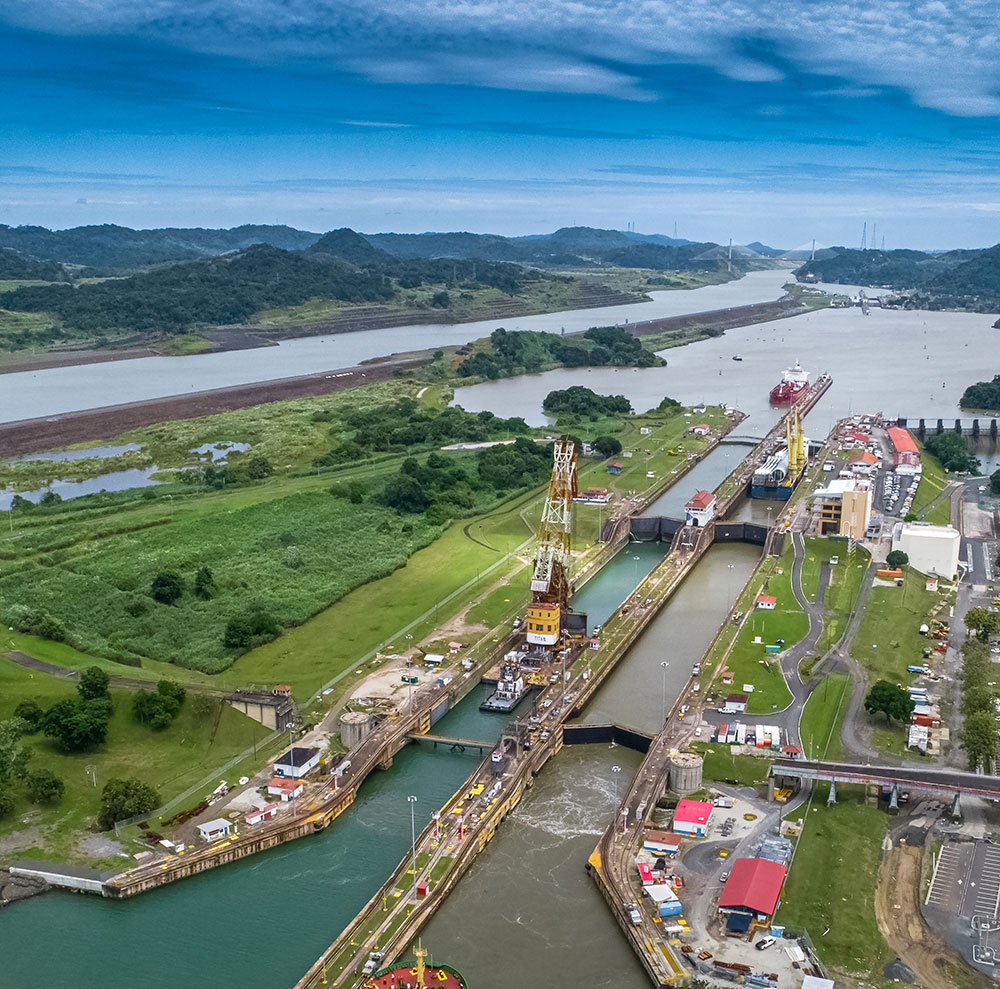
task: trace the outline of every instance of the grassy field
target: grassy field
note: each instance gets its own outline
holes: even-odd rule
[[[63,801],[52,807],[35,807],[20,793],[14,815],[0,823],[0,837],[22,831],[32,837],[33,847],[17,853],[22,856],[55,858],[62,861],[87,860],[94,858],[78,847],[80,832],[85,832],[98,814],[101,788],[110,778],[134,776],[154,786],[164,801],[192,786],[216,768],[270,734],[266,728],[223,703],[219,712],[197,721],[188,701],[169,728],[158,733],[132,720],[131,712],[132,691],[113,689],[114,710],[105,745],[93,753],[61,754],[44,735],[29,736],[27,741],[33,750],[29,769],[49,769],[65,782]],[[34,698],[43,708],[76,694],[75,685],[41,674],[33,674],[0,656],[0,720],[11,716],[18,702]],[[87,766],[95,766],[96,788],[88,775]]]
[[[767,558],[753,574],[737,600],[735,610],[752,612],[738,630],[732,624],[726,627],[709,650],[705,662],[706,670],[713,670],[729,649],[724,666],[734,674],[733,689],[739,689],[745,684],[753,684],[754,690],[749,695],[747,714],[764,714],[785,707],[792,699],[774,656],[766,654],[764,646],[783,638],[787,649],[808,632],[808,618],[798,609],[790,584],[792,546],[789,540],[781,559]],[[756,610],[754,605],[759,592],[776,597],[775,611]]]
[[[849,677],[843,673],[826,676],[823,681],[810,695],[803,709],[800,724],[800,743],[807,758],[826,759],[834,762],[842,758],[842,745],[839,731],[846,714],[850,683]]]
[[[816,799],[808,811],[804,810],[805,825],[782,895],[782,902],[776,919],[794,930],[808,929],[823,962],[845,971],[865,977],[875,977],[892,958],[876,922],[874,901],[880,850],[888,819],[880,808],[866,805],[859,787],[838,786],[836,803],[828,806],[824,800]]]
[[[939,461],[921,445],[921,456],[922,474],[911,507],[911,512],[920,520],[933,524],[946,525],[950,523],[950,499],[945,499],[928,509],[931,503],[946,487],[949,481]]]
[[[833,541],[825,538],[810,538],[805,541],[805,554],[802,571],[802,589],[809,600],[814,600],[818,589],[821,564],[836,556],[840,562],[832,565],[824,602],[824,628],[817,645],[817,651],[822,654],[841,637],[848,623],[871,557],[864,549],[856,549],[853,556],[848,552],[848,543],[837,540]]]
[[[747,755],[732,755],[730,745],[694,742],[691,747],[704,757],[703,775],[705,779],[717,782],[730,782],[741,785],[753,786],[761,784],[766,781],[771,759]]]

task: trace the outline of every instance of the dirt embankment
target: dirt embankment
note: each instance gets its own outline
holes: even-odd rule
[[[915,984],[923,989],[953,989],[958,984],[981,989],[994,984],[979,972],[964,964],[923,920],[921,913],[921,881],[923,848],[897,845],[883,854],[879,869],[875,903],[876,918],[881,932],[890,947],[915,976]]]
[[[715,332],[796,315],[809,311],[809,307],[790,296],[771,302],[752,304],[724,309],[655,319],[629,324],[628,329],[634,335],[639,337],[692,329]]]
[[[396,374],[430,363],[432,357],[429,351],[425,356],[382,359],[359,366],[264,382],[46,417],[0,424],[0,457],[8,457],[111,437],[129,430],[165,421],[193,418],[239,408],[302,397],[327,394],[388,379]]]

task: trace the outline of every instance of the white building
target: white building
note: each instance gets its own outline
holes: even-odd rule
[[[311,747],[307,748],[293,747],[278,758],[274,764],[274,771],[276,776],[293,778],[306,775],[320,763],[320,749]]]
[[[201,824],[197,826],[201,838],[206,841],[212,841],[218,838],[230,835],[233,831],[233,825],[230,821],[220,818]]]
[[[900,550],[908,556],[910,565],[921,573],[937,575],[952,580],[957,576],[961,537],[959,531],[950,526],[942,526],[916,522],[911,523],[899,522],[893,528],[891,550]]]
[[[685,521],[687,525],[703,526],[712,521],[715,515],[716,497],[714,493],[704,490],[700,490],[685,504]]]

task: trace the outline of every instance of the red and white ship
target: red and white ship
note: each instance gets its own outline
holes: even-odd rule
[[[797,361],[794,366],[785,370],[781,380],[770,392],[770,404],[780,406],[793,404],[807,387],[809,382],[809,372],[801,368]]]

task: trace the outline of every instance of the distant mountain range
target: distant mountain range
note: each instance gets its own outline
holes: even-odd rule
[[[248,225],[228,229],[174,228],[139,230],[113,225],[86,226],[54,231],[39,226],[0,226],[0,248],[15,252],[26,261],[44,261],[94,270],[88,273],[119,273],[231,253],[262,243],[288,251],[304,251],[329,236],[284,226]],[[446,258],[503,261],[539,266],[578,267],[611,265],[665,269],[710,268],[694,259],[715,245],[668,237],[583,227],[567,227],[548,234],[513,237],[462,232],[409,234],[384,233],[359,235],[370,244],[397,258]],[[0,274],[0,277],[42,277],[33,275]],[[11,261],[6,268],[15,270]]]

